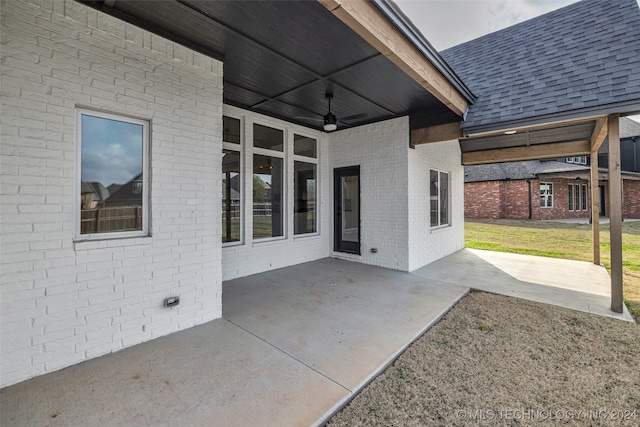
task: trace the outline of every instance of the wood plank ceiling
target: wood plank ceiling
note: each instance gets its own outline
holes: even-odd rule
[[[224,61],[224,102],[229,104],[317,129],[322,129],[322,119],[329,109],[324,94],[332,93],[331,109],[338,119],[338,128],[365,124],[407,115],[420,118],[418,126],[429,126],[460,121],[460,117],[345,24],[323,5],[315,1],[198,1],[194,0],[136,1],[111,0],[107,1],[83,1],[105,12],[196,50]]]

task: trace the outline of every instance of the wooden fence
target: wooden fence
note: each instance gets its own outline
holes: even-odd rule
[[[82,210],[81,215],[81,234],[86,234],[108,232],[142,230],[142,206],[124,206],[122,207],[104,207],[93,209]]]

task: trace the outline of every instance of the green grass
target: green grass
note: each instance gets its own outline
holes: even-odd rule
[[[465,222],[465,243],[468,248],[569,259],[584,261],[592,261],[592,238],[590,225],[573,224],[520,220],[475,220]],[[625,302],[631,312],[636,318],[640,317],[640,222],[623,222],[623,273]],[[601,262],[608,270],[610,267],[610,250],[609,225],[602,225],[600,236]]]

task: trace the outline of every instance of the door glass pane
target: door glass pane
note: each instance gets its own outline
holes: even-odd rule
[[[314,233],[317,229],[316,224],[316,165],[310,163],[294,161],[294,182],[295,204],[295,211],[294,234]]]
[[[222,171],[222,242],[235,242],[240,241],[241,197],[240,172],[240,151],[223,150]]]
[[[342,241],[359,243],[359,202],[358,198],[359,186],[359,176],[341,176],[342,200],[342,205],[343,209],[342,216]]]
[[[253,155],[253,237],[257,239],[270,237],[283,236],[283,158],[260,155]]]

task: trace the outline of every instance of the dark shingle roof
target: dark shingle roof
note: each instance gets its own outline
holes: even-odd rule
[[[584,0],[558,10],[443,51],[442,55],[478,98],[470,108],[462,127],[467,128],[495,124],[623,102],[640,101],[640,12],[636,0]]]
[[[635,121],[625,117],[620,118],[620,138],[627,138],[631,137],[640,136],[640,122]]]
[[[539,174],[570,172],[573,171],[589,171],[589,166],[583,166],[556,161],[522,161],[506,163],[465,166],[464,170],[465,176],[464,183],[473,182],[504,180],[514,180],[533,179],[537,178]]]

